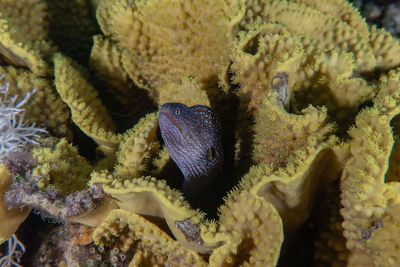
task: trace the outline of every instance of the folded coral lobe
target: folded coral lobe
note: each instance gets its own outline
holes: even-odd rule
[[[219,123],[217,118],[213,111],[208,107],[203,105],[198,105],[190,107],[180,103],[166,103],[161,108],[159,116],[159,125],[162,137],[168,152],[171,157],[181,170],[184,176],[184,181],[182,187],[182,191],[189,196],[194,196],[203,190],[207,190],[221,171],[223,162],[222,145],[219,130]]]

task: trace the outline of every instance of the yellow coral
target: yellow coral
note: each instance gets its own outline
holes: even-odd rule
[[[381,71],[385,71],[392,68],[399,66],[398,60],[400,53],[400,47],[397,39],[393,38],[390,34],[383,29],[379,29],[375,26],[372,26],[370,32],[370,44],[372,48],[377,59],[377,69]]]
[[[4,193],[7,189],[12,183],[12,178],[6,166],[0,163],[0,243],[2,243],[10,238],[15,232],[18,228],[21,223],[26,219],[30,212],[30,208],[25,208],[21,210],[17,208],[10,210],[7,209],[4,202]]]
[[[101,205],[95,209],[80,215],[76,216],[70,216],[66,218],[67,221],[77,223],[83,224],[92,227],[96,227],[100,225],[105,219],[111,211],[117,209],[118,207],[117,203],[112,199],[105,199]]]
[[[0,8],[2,12],[0,16],[0,54],[6,58],[8,63],[17,66],[26,67],[38,75],[51,75],[50,63],[50,58],[55,49],[54,45],[48,41],[48,25],[45,19],[47,6],[45,2],[38,0],[29,0],[16,2],[5,0],[0,2]]]
[[[160,267],[165,266],[167,263],[167,257],[163,257],[156,255],[152,253],[151,249],[144,248],[144,249],[139,250],[134,256],[132,260],[129,265],[129,267],[153,266]]]
[[[33,150],[33,155],[37,162],[38,166],[33,169],[32,175],[37,177],[38,185],[41,190],[46,190],[49,186],[54,188],[62,194],[67,195],[85,188],[87,183],[88,182],[92,167],[83,157],[78,154],[77,148],[68,143],[66,139],[61,139],[53,148],[41,147]]]
[[[20,1],[16,2],[8,0],[3,0],[0,2],[2,13],[2,17],[5,17],[13,27],[15,33],[14,34],[20,38],[26,39],[20,41],[23,42],[28,40],[30,41],[43,40],[47,38],[49,25],[46,20],[43,20],[46,14],[46,10],[47,6],[45,2],[38,0],[28,0]]]
[[[284,103],[285,109],[294,112],[311,104],[315,106],[326,105],[330,118],[339,124],[340,134],[344,134],[345,129],[351,124],[360,104],[369,99],[377,92],[376,83],[369,83],[365,80],[354,76],[354,72],[357,67],[351,54],[337,49],[326,51],[322,50],[315,41],[308,37],[296,34],[283,25],[272,23],[264,23],[264,24],[248,27],[246,31],[241,33],[235,47],[231,65],[229,70],[235,74],[230,81],[241,86],[237,93],[242,103],[242,111],[246,112],[246,107],[254,110],[253,115],[257,117],[262,101],[271,90],[276,90],[275,83],[282,77],[286,77],[284,92],[286,96]],[[226,80],[223,84],[225,91],[231,87]],[[244,118],[244,122],[250,118]]]
[[[155,266],[152,264],[166,264],[176,266],[205,266],[204,260],[196,253],[190,250],[184,248],[155,225],[151,223],[142,217],[134,213],[118,209],[111,212],[101,225],[95,231],[93,236],[96,243],[102,246],[117,243],[122,243],[121,248],[124,252],[133,247],[143,252],[136,254],[130,266]],[[152,258],[157,262],[151,261],[146,265],[143,258],[148,260]],[[145,248],[151,245],[151,251]]]
[[[118,144],[118,138],[114,133],[114,124],[98,97],[97,93],[84,76],[85,71],[71,59],[59,53],[54,56],[55,72],[55,82],[56,88],[64,102],[66,102],[71,110],[72,118],[82,131],[96,141],[104,153],[111,154],[116,148]]]
[[[157,180],[152,177],[143,177],[120,181],[109,174],[105,173],[93,173],[90,184],[103,183],[103,190],[118,200],[119,207],[124,210],[154,217],[164,218],[168,224],[170,229],[175,235],[175,236],[184,246],[204,252],[208,252],[217,244],[213,243],[199,246],[192,240],[187,240],[181,231],[175,225],[175,221],[184,221],[188,219],[198,223],[204,215],[191,209],[187,202],[185,202],[181,194],[169,188],[164,180]]]
[[[326,194],[327,198],[322,207],[328,209],[320,223],[321,234],[314,240],[316,264],[377,265],[399,265],[399,192],[400,132],[399,105],[400,69],[392,69],[399,65],[400,47],[397,40],[383,30],[367,26],[356,10],[347,1],[335,0],[320,2],[308,0],[189,1],[177,0],[99,1],[91,0],[92,5],[98,7],[96,17],[104,35],[95,35],[89,64],[101,85],[123,105],[123,115],[138,123],[124,134],[116,134],[114,122],[120,131],[125,126],[117,119],[113,119],[107,114],[119,109],[106,110],[84,70],[65,55],[58,53],[54,56],[56,90],[71,110],[73,121],[83,132],[95,140],[107,157],[90,164],[77,153],[76,149],[63,140],[55,147],[45,148],[46,142],[42,140],[42,147],[33,151],[39,164],[32,172],[44,186],[55,186],[69,193],[85,187],[90,173],[90,185],[100,185],[110,197],[97,209],[67,220],[98,226],[93,237],[100,246],[116,244],[124,251],[136,249],[130,266],[150,265],[273,266],[277,264],[284,231],[286,240],[291,241],[299,228],[309,216],[319,194]],[[151,113],[138,120],[155,105],[178,100],[188,105],[205,104],[213,107],[222,120],[225,163],[220,198],[229,191],[214,221],[209,221],[202,212],[192,209],[179,191],[179,175],[170,170],[171,160],[157,133],[157,113]],[[31,68],[34,74],[10,67],[0,69],[8,73],[18,95],[22,95],[32,86],[38,87],[38,95],[27,107],[29,119],[37,123],[48,121],[51,130],[66,136],[65,123],[68,118],[52,89],[50,82],[36,76],[49,74],[49,59],[54,48],[47,43],[47,22],[40,23],[31,31],[12,16],[12,9],[7,8],[1,16],[0,49],[2,63]],[[48,7],[55,42],[72,57],[84,63],[93,29],[87,12],[88,2],[77,0],[43,4],[38,1],[23,1],[44,17],[44,7]],[[81,27],[79,37],[70,31],[70,24],[57,6],[78,14],[72,24]],[[31,15],[22,20],[27,26],[35,21]],[[0,210],[0,214],[11,220],[16,217]],[[68,48],[73,40],[79,40],[79,46]],[[346,134],[357,113],[356,125]],[[339,144],[335,133],[346,140]],[[57,25],[57,13],[64,16]],[[6,229],[5,238],[15,229]],[[64,182],[67,173],[74,178]],[[370,103],[374,107],[359,110]],[[339,197],[343,206],[340,217]]]
[[[318,222],[319,227],[318,236],[314,243],[315,248],[314,259],[315,266],[345,266],[348,258],[349,252],[345,245],[346,238],[343,235],[342,218],[338,210],[341,208],[339,194],[340,196],[339,186],[337,182],[333,183],[328,185],[324,188],[322,202],[320,207],[321,215]]]
[[[191,2],[183,1],[174,1],[174,5],[167,1],[135,1],[137,2],[117,1],[112,2],[107,0],[101,2],[97,10],[97,17],[102,30],[106,36],[116,40],[124,48],[123,61],[124,66],[132,79],[139,85],[143,87],[158,87],[170,82],[178,81],[183,76],[194,76],[199,82],[205,82],[217,74],[219,69],[229,62],[228,54],[230,46],[234,37],[232,31],[236,21],[240,19],[243,8],[240,1],[195,1]]]
[[[334,129],[332,125],[327,124],[326,117],[326,109],[316,109],[311,106],[303,110],[301,115],[290,114],[285,111],[282,104],[278,100],[276,93],[270,93],[265,99],[261,107],[260,114],[256,117],[254,127],[255,135],[254,139],[253,158],[256,163],[261,163],[270,164],[275,168],[283,167],[289,164],[296,156],[300,158],[300,154],[299,150],[310,152],[314,148],[328,140],[330,134]]]
[[[179,219],[179,214],[171,214],[178,211],[183,212],[184,208],[170,202],[173,198],[168,196],[162,200],[162,191],[156,193],[154,185],[155,180],[149,181],[148,191],[152,191],[159,202],[158,206],[165,212],[167,222],[179,241],[179,244],[161,231],[154,225],[135,214],[146,214],[152,210],[151,198],[140,197],[136,192],[136,199],[132,199],[134,191],[145,190],[144,181],[136,183],[138,188],[130,185],[123,190],[129,192],[130,198],[122,196],[122,188],[112,190],[107,186],[107,190],[125,204],[121,206],[122,210],[116,210],[111,212],[106,220],[94,233],[95,242],[102,245],[108,245],[112,242],[122,242],[114,240],[116,236],[124,242],[124,246],[128,249],[133,245],[133,241],[137,239],[151,246],[151,253],[164,255],[166,249],[172,253],[168,260],[173,262],[181,258],[186,261],[185,266],[189,266],[193,260],[201,264],[205,264],[199,255],[192,249],[205,253],[208,245],[212,244],[215,249],[210,253],[210,266],[237,266],[243,264],[249,264],[257,266],[275,266],[278,258],[283,235],[280,217],[272,205],[263,199],[247,193],[241,194],[221,208],[221,217],[219,229],[214,223],[205,223],[203,219],[185,215],[186,219]],[[139,198],[147,203],[147,207],[141,211],[131,212],[125,211],[139,208],[137,206]],[[143,252],[134,258],[134,262],[144,257]],[[131,228],[129,232],[125,230],[124,224]],[[245,207],[247,212],[238,212]],[[161,252],[159,246],[160,239],[162,243]],[[153,235],[158,236],[157,240],[153,240]],[[181,246],[190,247],[190,251]],[[142,236],[142,232],[150,234]],[[122,224],[121,226],[113,225],[117,223]],[[182,255],[178,258],[175,253]]]
[[[341,213],[344,219],[343,225],[344,231],[343,235],[347,238],[346,246],[350,251],[348,264],[353,267],[360,264],[369,265],[395,266],[400,263],[400,258],[398,252],[400,234],[399,229],[400,215],[399,211],[400,201],[400,185],[397,181],[397,177],[393,179],[392,175],[396,173],[397,165],[391,165],[390,157],[396,157],[399,151],[391,150],[395,147],[393,135],[389,125],[391,121],[397,126],[396,119],[400,111],[399,101],[400,85],[398,72],[394,71],[381,78],[381,90],[374,101],[374,107],[363,111],[356,117],[356,126],[351,129],[349,133],[353,140],[351,146],[351,157],[345,166],[341,181],[341,202],[343,206]]]
[[[319,10],[337,18],[347,23],[351,26],[355,28],[360,35],[364,38],[368,38],[369,34],[368,26],[365,22],[365,19],[361,17],[357,9],[350,3],[346,1],[338,0],[329,0],[322,2],[323,1],[303,0],[292,0],[295,2],[305,3],[311,7]]]
[[[294,97],[298,108],[303,108],[311,104],[315,106],[325,105],[331,118],[339,124],[340,129],[346,129],[353,121],[354,116],[357,114],[360,104],[373,97],[377,90],[375,83],[368,83],[365,79],[354,77],[354,64],[352,59],[348,53],[334,50],[326,53],[316,53],[300,72],[304,72],[303,79],[298,80],[302,85],[294,90]],[[318,95],[318,97],[313,96]]]
[[[169,83],[165,85],[158,89],[160,92],[160,98],[159,102],[161,105],[168,102],[177,102],[182,103],[188,106],[201,105],[205,105],[210,106],[210,102],[205,89],[200,87],[202,85],[191,79],[188,77],[183,77],[179,83]]]
[[[350,53],[336,49],[325,52],[318,47],[317,43],[292,33],[285,27],[281,25],[268,23],[250,29],[241,35],[236,45],[232,64],[230,68],[235,74],[232,79],[233,83],[241,84],[238,94],[246,105],[259,111],[261,101],[269,91],[273,90],[275,80],[281,75],[285,75],[287,79],[286,92],[287,97],[285,106],[289,107],[289,102],[292,102],[292,112],[294,101],[297,108],[304,108],[311,103],[316,106],[326,105],[330,116],[341,125],[348,125],[358,110],[358,106],[366,100],[371,98],[376,91],[376,86],[368,83],[363,79],[352,76],[356,66]],[[228,85],[224,84],[226,89]]]
[[[286,236],[290,239],[310,214],[313,202],[321,187],[328,186],[339,176],[343,166],[348,159],[348,143],[333,147],[337,142],[334,132],[344,135],[363,102],[372,98],[381,88],[393,86],[393,80],[379,83],[365,79],[357,74],[392,68],[397,60],[388,53],[397,54],[398,45],[391,41],[386,48],[382,43],[385,35],[371,32],[356,10],[346,2],[332,0],[326,5],[309,1],[259,1],[237,2],[231,2],[231,21],[209,19],[208,24],[215,23],[229,35],[224,36],[226,47],[216,42],[212,53],[206,49],[189,51],[199,34],[203,35],[202,45],[213,39],[203,32],[209,25],[195,28],[190,11],[197,5],[201,6],[202,2],[171,5],[161,2],[156,10],[152,1],[122,2],[101,1],[96,16],[107,39],[98,39],[116,59],[115,69],[120,69],[123,76],[126,71],[134,82],[146,88],[156,101],[159,92],[159,103],[178,101],[190,104],[207,103],[214,105],[219,113],[226,117],[231,103],[224,102],[234,90],[239,97],[240,105],[236,126],[225,125],[226,129],[232,126],[236,139],[235,163],[244,168],[250,154],[252,166],[229,196],[220,210],[220,219],[214,223],[207,222],[200,214],[191,210],[178,193],[170,189],[165,182],[144,175],[160,175],[169,160],[165,150],[156,148],[149,161],[143,161],[143,151],[151,150],[150,140],[144,141],[137,161],[148,171],[149,162],[153,163],[156,170],[145,173],[139,171],[139,164],[135,163],[132,172],[127,171],[126,157],[119,157],[119,166],[113,173],[105,172],[94,173],[91,182],[102,183],[105,191],[117,199],[122,210],[165,219],[169,229],[183,246],[205,253],[210,253],[209,263],[216,265],[255,264],[259,261],[266,265],[274,265],[281,242],[273,243],[273,253],[268,256],[256,250],[267,245],[253,246],[252,242],[263,244],[246,227],[252,224],[253,216],[260,216],[260,210],[249,210],[249,218],[239,213],[253,201],[268,210],[261,214],[275,214],[275,208],[282,219]],[[274,92],[276,77],[287,77],[286,92],[287,98],[280,102]],[[137,151],[133,148],[137,129],[121,147],[120,153],[134,159],[128,151]],[[180,14],[182,6],[187,9],[188,14],[170,19],[169,23],[160,28],[165,15]],[[215,52],[220,53],[220,64],[210,71],[210,57]],[[202,69],[192,60],[198,50],[203,53]],[[181,43],[179,38],[192,29],[193,40]],[[150,129],[141,121],[137,126],[147,137]],[[135,259],[139,262],[150,252],[143,249]],[[258,224],[252,231],[270,232]],[[254,131],[253,145],[246,148],[250,138]],[[335,217],[335,227],[340,223],[336,209]],[[172,37],[165,33],[172,29],[176,35]],[[332,168],[330,175],[320,167]],[[220,47],[229,48],[229,53],[221,52]],[[254,126],[245,121],[250,118],[254,119]],[[161,7],[168,11],[160,16]],[[157,64],[162,60],[170,65]],[[156,223],[163,224],[153,218],[149,219]],[[280,235],[278,228],[273,236]],[[220,80],[214,78],[218,71]],[[388,101],[378,97],[376,101]],[[229,142],[234,138],[227,134]],[[337,251],[345,251],[342,246]],[[218,81],[224,92],[217,85]]]
[[[258,23],[267,22],[275,22],[286,26],[295,33],[301,35],[305,35],[313,39],[323,50],[331,50],[336,47],[353,53],[357,66],[357,70],[364,71],[372,71],[376,64],[376,59],[366,37],[361,35],[366,33],[360,33],[348,24],[328,14],[325,14],[320,11],[301,4],[290,1],[267,0],[263,1],[260,0],[246,1],[247,10],[246,15],[240,24],[244,27],[251,25],[253,21]]]
[[[100,35],[93,36],[94,42],[91,52],[89,64],[90,66],[95,72],[98,78],[105,84],[108,91],[116,97],[116,98],[131,114],[137,112],[142,108],[149,104],[146,100],[146,95],[148,92],[136,87],[133,82],[129,77],[122,64],[122,51],[120,47],[118,47],[117,43]],[[149,97],[153,99],[157,99],[157,95],[150,95]]]
[[[264,108],[269,112],[270,122],[260,122],[258,134],[266,139],[276,140],[276,133],[266,136],[268,131],[262,132],[265,127],[262,123],[270,123],[279,133],[279,128],[283,122],[290,124],[299,134],[310,138],[303,141],[296,140],[286,148],[288,154],[294,153],[295,157],[284,157],[288,162],[282,162],[281,158],[265,157],[265,162],[254,168],[244,177],[238,189],[232,192],[225,204],[226,208],[222,207],[220,213],[220,220],[216,223],[223,229],[218,233],[215,223],[206,222],[201,214],[194,211],[184,202],[182,196],[168,187],[164,181],[149,177],[126,178],[121,179],[116,171],[113,175],[106,172],[100,173],[93,173],[90,184],[99,183],[103,184],[103,190],[118,200],[119,207],[124,210],[144,215],[160,217],[164,219],[177,240],[184,246],[203,253],[211,253],[210,261],[234,263],[246,260],[234,256],[250,253],[249,262],[253,264],[257,262],[273,265],[280,246],[280,242],[274,243],[275,249],[271,251],[272,255],[267,257],[264,250],[256,252],[265,245],[255,246],[254,250],[249,242],[262,243],[267,239],[258,240],[256,236],[248,236],[247,226],[232,222],[230,218],[238,216],[240,205],[252,206],[246,202],[253,198],[261,206],[274,204],[284,220],[288,236],[294,233],[307,217],[318,186],[321,170],[317,170],[316,166],[327,163],[327,149],[336,139],[328,137],[332,126],[325,125],[325,117],[323,112],[311,108],[305,112],[310,114],[300,116],[287,114],[277,99],[277,93],[273,93],[264,104]],[[249,211],[250,220],[259,212],[258,208],[254,211]],[[301,133],[301,122],[305,122],[304,129],[307,133]],[[275,214],[270,211],[262,213],[268,216]],[[275,169],[267,167],[272,163],[276,164]],[[307,125],[308,121],[315,121],[315,125]],[[238,218],[239,222],[246,223],[242,219]],[[314,115],[314,119],[307,117]],[[279,229],[275,233],[280,235]],[[227,244],[220,248],[220,244]],[[273,124],[275,118],[277,125]],[[275,189],[271,190],[271,184]],[[259,161],[264,162],[260,157]]]
[[[314,199],[319,188],[319,185],[323,170],[318,169],[318,166],[329,164],[330,158],[327,148],[330,142],[328,143],[323,143],[308,152],[300,150],[296,151],[296,158],[289,162],[285,167],[274,172],[273,168],[267,164],[259,164],[252,167],[248,173],[243,177],[240,185],[238,191],[249,191],[256,195],[262,196],[275,206],[283,220],[287,237],[291,237],[307,218]]]
[[[47,130],[56,135],[71,138],[72,134],[69,124],[70,115],[67,107],[57,96],[51,81],[44,78],[38,77],[25,69],[19,68],[15,68],[12,66],[0,67],[0,73],[5,74],[4,80],[8,82],[10,95],[15,95],[22,97],[27,93],[32,91],[34,89],[36,90],[28,103],[24,107],[25,111],[24,118],[28,121],[47,129]]]
[[[115,167],[115,172],[118,177],[139,177],[144,174],[146,170],[149,172],[151,165],[151,161],[150,161],[158,150],[160,145],[156,138],[156,131],[158,126],[156,113],[152,113],[141,119],[132,129],[131,129],[124,133],[120,146],[120,150],[118,153],[118,160],[119,164]]]
[[[300,68],[304,53],[300,41],[295,37],[293,38],[286,28],[276,24],[265,24],[251,29],[247,32],[241,34],[239,39],[235,46],[235,48],[230,69],[235,75],[232,80],[235,83],[240,84],[240,88],[239,93],[243,100],[248,101],[251,108],[257,108],[265,97],[268,91],[272,90],[274,78],[281,73],[285,73],[289,78],[287,88],[288,99],[289,99],[295,83],[297,82],[296,73]]]
[[[273,205],[261,198],[253,195],[247,192],[244,192],[234,199],[228,200],[225,205],[221,207],[220,213],[221,213],[220,227],[219,232],[226,233],[225,239],[221,246],[215,249],[210,256],[210,266],[275,266],[279,257],[280,247],[283,240],[283,232],[281,220]]]

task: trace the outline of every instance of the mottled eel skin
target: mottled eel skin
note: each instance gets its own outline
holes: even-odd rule
[[[181,103],[165,103],[161,108],[158,119],[161,134],[168,152],[172,159],[177,164],[184,176],[184,180],[182,186],[182,190],[186,197],[191,201],[198,201],[202,197],[204,198],[218,177],[223,167],[223,153],[219,119],[210,107],[203,105],[197,105],[189,107]]]

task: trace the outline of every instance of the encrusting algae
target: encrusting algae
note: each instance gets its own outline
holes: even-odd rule
[[[74,244],[95,252],[87,260],[127,266],[274,266],[298,255],[293,249],[307,220],[313,220],[315,226],[307,241],[313,243],[313,258],[301,259],[319,266],[400,266],[400,199],[399,142],[400,42],[384,30],[368,25],[353,6],[344,0],[315,1],[307,0],[218,0],[214,1],[146,0],[57,1],[57,4],[38,0],[13,2],[0,0],[0,71],[9,85],[10,95],[22,98],[35,87],[35,92],[25,106],[25,121],[48,131],[38,133],[35,142],[6,156],[0,163],[0,243],[10,239],[32,210],[46,218],[65,223],[79,223],[89,228],[85,241]],[[220,183],[205,199],[201,207],[189,202],[180,191],[183,177],[169,155],[161,138],[157,119],[161,105],[168,102],[210,106],[220,118],[223,138],[224,162]],[[58,261],[70,266],[86,259],[66,256]],[[68,24],[66,15],[60,16],[59,10],[65,10],[74,20]],[[23,21],[15,20],[16,13],[25,15]],[[78,35],[72,31],[71,25],[79,25]]]

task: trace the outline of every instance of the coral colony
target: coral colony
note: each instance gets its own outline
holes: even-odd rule
[[[240,266],[266,266],[287,265],[354,266],[400,266],[400,41],[384,29],[367,24],[356,8],[344,0],[315,1],[311,0],[196,0],[124,0],[62,1],[20,0],[0,2],[0,72],[2,76],[0,92],[0,241],[2,245],[0,266]],[[177,166],[183,162],[198,163],[193,152],[181,155],[175,163],[170,151],[194,151],[185,137],[194,136],[203,139],[202,128],[187,127],[187,136],[180,134],[183,127],[194,125],[183,116],[178,118],[174,110],[167,110],[162,119],[170,131],[174,148],[168,150],[158,120],[161,108],[167,102],[189,107],[204,105],[220,119],[218,143],[224,155],[213,178],[216,186],[208,186],[206,193],[196,186],[196,175],[187,181],[199,197],[194,201],[182,190],[184,175]],[[207,168],[218,152],[207,146],[201,166]],[[35,248],[29,238],[35,218],[39,221]],[[23,246],[15,237],[16,232],[29,252],[22,256]],[[206,123],[209,118],[193,109]]]
[[[43,129],[35,127],[33,123],[29,125],[23,121],[25,111],[23,107],[27,102],[35,91],[35,89],[27,93],[21,101],[17,101],[17,96],[9,97],[9,84],[5,82],[0,85],[0,162],[5,164],[5,160],[9,160],[10,155],[17,152],[21,152],[26,148],[27,144],[39,145],[33,138],[40,138],[39,134],[47,133],[47,131]],[[25,250],[23,245],[13,233],[8,241],[8,253],[0,259],[0,266],[20,266],[20,260]],[[4,79],[5,73],[0,76],[0,81]]]

